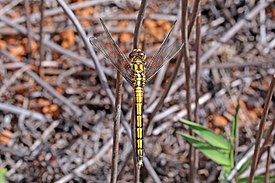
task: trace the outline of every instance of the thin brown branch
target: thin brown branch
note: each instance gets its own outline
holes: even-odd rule
[[[201,43],[201,18],[200,13],[197,17],[196,26],[196,67],[195,84],[195,96],[196,94],[195,103],[195,108],[194,117],[194,121],[198,122],[198,113],[199,107],[198,103],[199,99],[200,83],[199,84],[200,78],[200,61]]]
[[[133,49],[135,49],[139,47],[139,41],[141,29],[141,27],[144,17],[144,12],[146,7],[147,1],[148,0],[142,0],[141,3],[137,19],[135,27],[134,35],[133,44]]]
[[[275,75],[273,75],[272,79],[267,95],[265,102],[265,104],[259,127],[259,130],[257,131],[256,142],[255,146],[254,155],[252,159],[252,161],[250,173],[248,181],[248,183],[252,183],[254,179],[254,175],[258,162],[257,164],[259,157],[260,147],[262,135],[264,129],[264,125],[268,114],[270,103],[271,105],[271,99],[273,94],[275,83]]]
[[[187,26],[188,16],[188,0],[182,0],[182,37],[186,42],[183,47],[182,52],[183,50],[184,63],[185,69],[186,87],[186,99],[187,117],[190,121],[191,119],[191,98],[190,93],[191,87],[190,68],[189,56],[188,45],[189,47],[188,38]]]
[[[272,135],[273,131],[275,128],[275,120],[273,120],[273,121],[269,128],[264,136],[265,139],[262,146],[260,150],[259,157],[261,157],[263,153],[267,150],[270,145],[270,142],[272,142],[272,137],[273,137]]]
[[[199,13],[196,20],[196,46],[195,50],[196,54],[195,58],[196,66],[195,85],[195,104],[194,117],[194,121],[198,123],[199,123],[199,119],[198,115],[199,107],[200,87],[200,69],[200,60],[201,42],[201,17],[200,13]],[[197,170],[199,166],[199,158],[198,160],[199,151],[195,149],[194,156],[195,170]]]
[[[43,31],[44,13],[44,0],[41,0],[40,5],[40,16],[39,33],[39,56],[40,54],[39,61],[38,70],[40,77],[44,78],[43,68],[41,66],[44,59],[44,47],[43,40],[44,36]]]
[[[27,36],[28,39],[27,40],[27,50],[26,48],[27,52],[28,58],[31,58],[32,54],[32,43],[31,45],[32,40],[31,35],[30,37],[31,33],[31,25],[29,20],[30,20],[29,16],[30,12],[30,8],[28,7],[30,7],[29,0],[24,0],[25,13],[26,19]]]
[[[185,81],[186,89],[186,102],[187,114],[187,118],[188,120],[192,120],[191,117],[191,79],[190,68],[189,53],[188,49],[189,45],[188,40],[188,25],[187,27],[188,21],[188,0],[182,0],[182,37],[186,42],[182,49],[183,53],[185,73],[186,83]],[[195,181],[195,171],[196,173],[195,166],[195,151],[194,147],[190,144],[189,145],[189,171],[189,182],[192,183]],[[193,130],[189,129],[189,134],[192,135],[192,131]]]
[[[271,154],[270,156],[271,151],[271,147],[269,146],[267,150],[267,155],[266,164],[265,168],[266,168],[265,174],[265,178],[264,182],[267,183],[269,183],[269,177],[270,173],[269,169],[271,161]]]
[[[120,124],[121,109],[122,93],[122,86],[123,82],[122,77],[117,71],[116,88],[115,109],[114,114],[114,120],[113,139],[113,147],[112,160],[111,183],[116,183],[117,181],[118,163],[119,142],[120,138],[119,134]]]
[[[193,8],[192,12],[191,17],[188,28],[188,37],[189,39],[192,30],[192,26],[193,27],[196,20],[196,19],[198,12],[199,8],[200,0],[195,0],[193,7]]]

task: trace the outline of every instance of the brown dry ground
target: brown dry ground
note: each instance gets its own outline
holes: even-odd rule
[[[32,39],[14,27],[5,25],[3,19],[0,20],[0,49],[6,51],[17,63],[0,52],[0,104],[10,105],[13,110],[4,105],[0,109],[0,167],[8,170],[7,179],[11,182],[52,182],[57,181],[97,155],[113,136],[113,110],[109,99],[101,84],[96,70],[75,28],[63,11],[56,12],[58,6],[57,2],[45,0],[45,17],[43,25],[44,39],[76,54],[78,60],[45,45],[42,64],[40,64],[40,40]],[[270,5],[251,21],[249,21],[228,41],[220,46],[210,58],[202,66],[200,84],[200,97],[206,100],[200,105],[198,122],[212,129],[217,133],[228,135],[238,99],[240,99],[239,125],[240,135],[238,153],[243,153],[255,139],[255,133],[263,111],[264,103],[271,80],[271,76],[275,73],[274,50],[274,27],[275,7]],[[174,85],[175,89],[168,97],[150,129],[150,135],[145,138],[145,152],[160,179],[164,182],[187,182],[189,168],[188,157],[188,145],[176,132],[188,132],[177,120],[185,116],[186,104],[185,86],[180,82],[184,74],[183,63]],[[102,36],[103,30],[97,18],[102,17],[115,40],[126,55],[131,51],[135,21],[139,6],[139,1],[101,1],[97,4],[74,10],[75,14],[88,35]],[[220,40],[223,35],[257,5],[260,1],[250,1],[210,0],[201,2],[202,26],[202,55]],[[141,35],[141,40],[149,59],[158,47],[179,13],[179,1],[153,1],[148,5]],[[81,174],[73,176],[71,182],[106,182],[110,178],[112,151],[110,145],[108,150],[94,163],[86,168]],[[174,69],[176,59],[172,59],[168,67],[160,86],[155,87],[155,79],[145,87],[145,123],[157,100],[161,95]],[[132,159],[127,161],[127,157],[131,150],[131,142],[124,130],[120,139],[119,170],[126,163],[120,182],[133,182],[133,166]],[[0,1],[0,15],[10,22],[18,22],[22,29],[26,29],[26,11],[23,1],[5,12],[4,6],[11,5],[13,1]],[[200,182],[217,182],[220,167],[200,154],[198,176]],[[29,17],[30,27],[28,34],[39,36],[40,17],[39,1],[30,1]],[[122,111],[126,122],[130,122],[132,101],[132,87],[124,81]],[[72,105],[62,102],[26,72],[34,71],[59,94],[81,111],[79,116],[71,109]],[[104,69],[111,89],[115,93],[115,70],[108,61],[104,60],[101,54],[97,55]],[[195,52],[195,37],[193,28],[190,38],[190,63],[194,64]],[[271,121],[275,119],[274,97],[267,120],[267,128]],[[143,167],[141,177],[143,182],[152,182],[152,178]],[[74,6],[88,1],[76,0],[67,2]],[[192,101],[194,101],[194,82],[195,74],[192,73]],[[173,37],[180,41],[180,30]],[[87,64],[83,63],[83,58],[89,59]],[[273,167],[275,162],[273,149]],[[24,113],[25,108],[30,114]],[[43,121],[40,116],[48,119]],[[46,14],[54,11],[52,15]],[[265,165],[260,163],[260,168]]]

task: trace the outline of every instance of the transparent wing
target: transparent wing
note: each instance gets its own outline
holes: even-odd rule
[[[178,54],[178,53],[181,49],[183,47],[184,43],[175,42],[169,45],[168,44],[168,38],[172,31],[174,27],[174,24],[173,26],[166,37],[162,43],[160,47],[150,60],[146,63],[146,81],[149,81],[161,68],[163,66],[169,62],[174,56]]]
[[[110,33],[109,32],[101,19],[100,20],[100,21],[104,29],[107,36],[107,39],[103,41],[103,40],[93,37],[89,38],[90,43],[91,43],[96,51],[101,52],[108,61],[112,63],[112,64],[120,73],[130,84],[132,84],[131,77],[131,67],[130,62],[129,62],[124,54],[119,48],[115,42],[112,38]]]

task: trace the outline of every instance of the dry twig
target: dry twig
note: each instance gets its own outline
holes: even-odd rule
[[[115,107],[114,116],[114,120],[113,139],[113,147],[112,160],[111,179],[111,183],[116,183],[117,181],[118,163],[119,141],[120,139],[119,132],[120,127],[120,123],[121,117],[120,119],[121,114],[121,110],[122,92],[122,83],[123,85],[122,77],[118,71],[117,70],[116,89]]]
[[[260,151],[262,134],[264,129],[264,125],[266,120],[269,109],[269,107],[271,103],[271,97],[272,99],[275,83],[275,74],[272,78],[272,80],[269,88],[265,102],[265,104],[263,112],[261,119],[261,121],[259,125],[259,130],[257,131],[256,142],[255,146],[254,155],[252,159],[252,161],[250,173],[248,181],[250,183],[252,183],[254,179],[254,174],[257,167],[259,157],[259,153]]]

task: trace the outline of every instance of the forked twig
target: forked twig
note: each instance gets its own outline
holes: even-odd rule
[[[191,17],[188,28],[188,36],[189,38],[191,33],[192,29],[192,28],[194,24],[195,23],[199,8],[200,0],[195,0],[194,3],[192,12]]]

